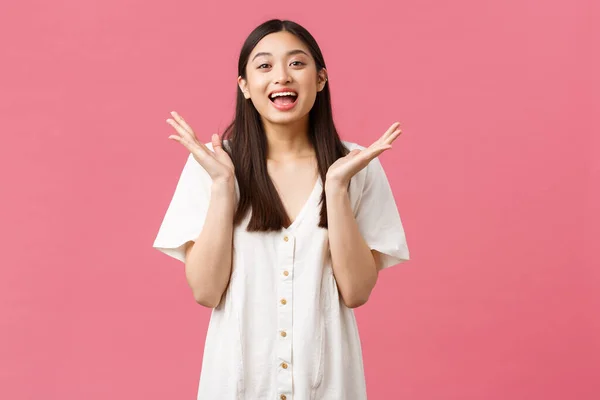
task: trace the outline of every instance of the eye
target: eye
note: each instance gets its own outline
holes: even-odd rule
[[[267,69],[269,65],[269,64],[264,63],[260,65],[259,64],[258,69],[264,69],[261,67],[266,66]]]
[[[296,63],[299,63],[296,65],[305,65],[303,62],[299,61],[295,61],[291,63],[293,64],[292,65]]]

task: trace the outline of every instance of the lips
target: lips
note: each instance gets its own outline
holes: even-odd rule
[[[290,88],[282,88],[274,91],[269,94],[269,99],[271,103],[277,110],[282,111],[287,111],[292,109],[297,103],[298,97],[298,93],[294,90]]]
[[[272,100],[272,95],[278,93],[290,92],[295,94],[297,98],[298,92],[293,89],[286,87],[271,91],[268,96],[270,100],[271,98]]]
[[[273,107],[280,111],[288,111],[292,109],[297,105],[298,101],[297,97],[292,100],[294,101],[291,101],[290,97],[285,99],[280,97],[275,100],[271,100],[270,103]]]

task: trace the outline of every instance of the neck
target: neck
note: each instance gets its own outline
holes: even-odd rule
[[[265,120],[263,123],[267,141],[267,158],[273,160],[281,161],[309,157],[315,154],[308,136],[308,118],[288,124],[274,124]]]

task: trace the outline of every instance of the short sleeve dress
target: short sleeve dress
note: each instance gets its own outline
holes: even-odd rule
[[[234,228],[232,273],[228,287],[220,303],[212,312],[206,339],[197,398],[203,400],[248,400],[367,399],[361,348],[354,312],[341,301],[332,268],[327,229],[318,227],[321,195],[323,184],[320,178],[292,225],[277,232],[247,232],[245,228],[249,220],[250,212],[242,224]],[[349,197],[359,229],[369,247],[381,253],[381,269],[409,260],[409,253],[404,230],[392,191],[380,161],[376,158],[352,178]],[[197,238],[201,231],[210,200],[211,178],[190,154],[186,163],[153,245],[158,250],[181,261],[185,261],[184,244]],[[363,147],[355,143],[343,141],[350,150]]]

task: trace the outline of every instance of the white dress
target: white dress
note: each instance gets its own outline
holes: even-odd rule
[[[250,213],[241,225],[234,229],[232,274],[229,285],[219,305],[213,310],[208,329],[197,398],[201,400],[310,400],[314,399],[341,400],[366,400],[366,390],[361,349],[354,312],[341,301],[332,269],[327,230],[318,227],[322,183],[320,178],[292,225],[278,232],[245,232]],[[370,248],[381,252],[382,269],[410,259],[402,224],[390,186],[380,162],[377,158],[352,178],[349,195],[360,231]],[[181,261],[185,259],[183,244],[199,237],[209,204],[211,179],[190,153],[154,243],[153,247]],[[350,150],[363,147],[354,143],[343,141]],[[239,188],[236,183],[236,192],[239,200]]]

